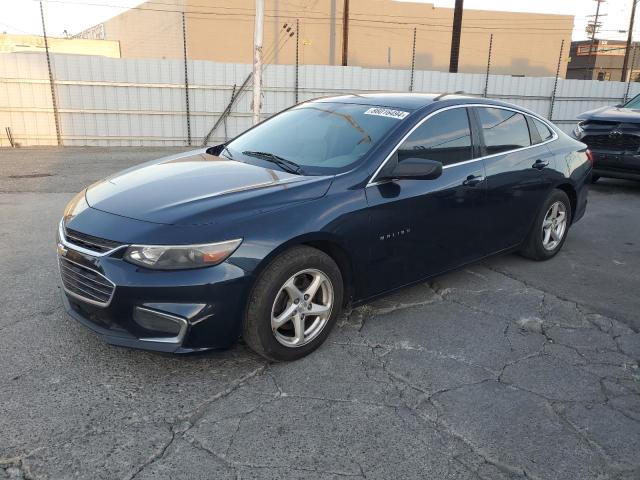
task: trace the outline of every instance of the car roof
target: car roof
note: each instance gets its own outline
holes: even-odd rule
[[[379,93],[351,94],[338,96],[326,97],[311,100],[311,102],[328,103],[346,103],[396,108],[411,111],[422,109],[426,109],[426,107],[445,106],[470,103],[503,106],[516,109],[528,113],[533,113],[526,109],[506,102],[479,97],[460,94],[414,93]]]
[[[352,94],[337,96],[320,98],[312,101],[317,102],[346,103],[407,109],[414,110],[421,108],[433,103],[438,94],[384,93],[368,93],[366,94]]]

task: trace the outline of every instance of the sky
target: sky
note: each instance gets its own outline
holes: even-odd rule
[[[74,34],[122,12],[128,7],[139,4],[142,0],[45,0],[44,5],[48,34],[55,36],[62,36],[65,30],[70,34]],[[566,14],[575,16],[573,39],[578,40],[587,38],[585,31],[587,16],[595,13],[596,4],[595,0],[465,0],[465,8],[473,9]],[[38,2],[33,0],[0,0],[0,32],[42,34],[39,6]],[[627,31],[632,0],[609,0],[601,6],[601,13],[608,14],[603,19],[602,30],[598,37],[604,39],[626,39],[626,32],[621,34],[620,30]],[[403,0],[434,4],[441,7],[453,7],[455,0]],[[640,20],[639,18],[634,31],[635,39],[640,38]],[[156,0],[163,3],[172,3],[172,0]]]

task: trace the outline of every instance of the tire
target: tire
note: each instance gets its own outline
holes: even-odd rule
[[[600,178],[600,176],[598,175],[592,175],[590,181],[590,183],[595,184]]]
[[[533,226],[526,239],[520,252],[522,256],[533,260],[542,261],[550,259],[558,253],[562,247],[566,239],[572,217],[571,204],[567,195],[564,191],[555,188],[549,195],[545,201],[537,216]],[[549,223],[553,217],[552,206],[558,205],[557,212],[561,212],[564,208],[564,228],[559,229],[561,221],[556,221],[556,224]],[[543,224],[548,226],[543,232]],[[549,228],[551,229],[550,234],[546,235]],[[558,225],[555,227],[548,227],[550,225]]]
[[[282,253],[271,262],[259,276],[249,296],[243,323],[243,337],[248,346],[258,354],[272,361],[291,361],[304,357],[320,346],[327,337],[341,312],[343,297],[343,280],[340,270],[331,257],[319,250],[305,246],[296,246]],[[307,299],[304,293],[313,291],[314,284],[316,289],[312,297]],[[319,315],[310,314],[316,311],[323,313]],[[285,322],[281,326],[275,327],[281,321]]]

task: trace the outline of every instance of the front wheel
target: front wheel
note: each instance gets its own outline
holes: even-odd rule
[[[307,246],[299,246],[282,253],[260,275],[250,295],[243,324],[243,337],[250,348],[267,359],[275,361],[289,361],[298,359],[312,352],[324,342],[340,313],[343,297],[343,282],[341,272],[333,259],[321,251]]]
[[[571,204],[567,195],[564,191],[555,188],[547,198],[534,223],[533,227],[524,243],[523,247],[520,253],[524,256],[531,259],[540,261],[549,259],[556,255],[564,243],[571,221],[572,215]]]

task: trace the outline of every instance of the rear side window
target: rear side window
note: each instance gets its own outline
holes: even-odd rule
[[[415,157],[438,161],[445,165],[449,165],[472,159],[473,155],[470,126],[466,108],[454,108],[435,115],[416,129],[398,149],[398,161],[408,158]]]
[[[530,135],[527,123],[524,115],[510,110],[494,108],[486,108],[482,107],[477,109],[488,155],[495,154],[529,146],[531,145]]]
[[[553,134],[547,126],[542,122],[536,119],[533,119],[536,128],[543,142],[549,140],[553,137]]]

